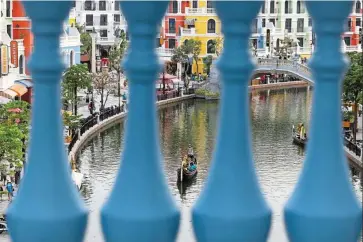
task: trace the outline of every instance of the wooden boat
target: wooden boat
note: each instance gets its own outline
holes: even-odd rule
[[[299,134],[296,131],[295,133],[295,128],[293,125],[292,132],[293,143],[298,145],[302,147],[306,147],[305,146],[307,142],[307,139],[301,139]]]
[[[196,169],[194,171],[190,171],[186,169],[182,169],[182,167],[178,169],[177,168],[177,172],[178,182],[190,181],[192,179],[197,175],[198,171],[198,166],[196,158],[194,156],[194,162],[196,166]]]

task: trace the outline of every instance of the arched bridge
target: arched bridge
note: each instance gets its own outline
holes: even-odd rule
[[[261,73],[272,72],[282,74],[287,74],[295,76],[301,79],[313,84],[314,83],[311,72],[308,66],[298,63],[295,61],[290,60],[270,59],[258,59],[256,65],[255,73]]]

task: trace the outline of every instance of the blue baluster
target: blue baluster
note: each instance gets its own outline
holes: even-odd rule
[[[313,18],[314,28],[318,37],[315,53],[310,63],[311,69],[315,80],[312,122],[306,160],[298,183],[294,192],[285,207],[285,221],[290,242],[320,242],[324,241],[335,242],[357,242],[362,225],[362,211],[351,185],[345,154],[343,148],[343,142],[341,132],[341,91],[342,77],[346,70],[348,62],[340,50],[341,40],[341,35],[345,21],[352,8],[352,1],[307,1],[306,4],[309,12]]]
[[[104,206],[101,213],[102,225],[106,241],[111,242],[127,241],[140,242],[169,242],[175,240],[179,225],[179,213],[173,201],[166,184],[161,161],[156,114],[155,82],[157,75],[161,70],[157,55],[154,50],[158,23],[160,23],[168,5],[169,1],[121,1],[121,8],[128,23],[128,27],[131,38],[131,43],[129,53],[124,63],[124,67],[130,82],[130,96],[129,111],[127,119],[124,150],[122,156],[121,165],[114,188],[109,199]]]
[[[249,47],[249,38],[251,30],[251,24],[262,5],[262,1],[216,1],[216,10],[223,24],[222,28],[225,36],[224,50],[220,60],[217,65],[221,72],[223,82],[219,132],[212,165],[205,188],[193,209],[193,226],[198,241],[203,242],[263,242],[267,239],[270,227],[271,211],[266,203],[260,190],[253,163],[250,136],[250,125],[248,94],[248,85],[254,66],[252,62]]]
[[[61,116],[60,86],[61,74],[64,69],[59,51],[59,38],[62,31],[62,25],[70,10],[72,3],[65,1],[23,1],[27,15],[32,19],[32,29],[34,36],[34,52],[29,63],[34,83],[34,100],[32,108],[32,125],[27,169],[16,198],[8,210],[8,221],[10,234],[13,242],[39,242],[43,241],[52,242],[82,242],[87,220],[87,213],[75,185],[71,180],[70,167],[67,160],[63,140],[63,128]]]

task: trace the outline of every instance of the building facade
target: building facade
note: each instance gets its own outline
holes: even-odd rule
[[[127,37],[127,28],[126,21],[124,17],[120,11],[119,1],[111,0],[83,0],[79,1],[76,1],[75,14],[75,18],[77,23],[85,27],[86,31],[90,33],[94,31],[97,33],[96,41],[97,47],[96,53],[102,58],[107,57],[109,48],[115,44],[122,31],[125,32]]]

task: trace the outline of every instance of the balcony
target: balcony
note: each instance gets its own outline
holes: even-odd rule
[[[186,13],[186,14],[191,15],[216,15],[216,12],[214,8],[187,8],[185,9]]]
[[[196,29],[194,28],[181,28],[181,36],[192,36],[196,34]]]
[[[171,104],[167,99],[156,104],[155,78],[160,74],[159,56],[173,52],[155,48],[155,34],[169,3],[165,1],[121,1],[122,11],[126,13],[132,44],[123,65],[128,80],[127,111],[104,119],[105,112],[90,117],[84,121],[91,124],[80,141],[77,130],[74,139],[82,150],[81,142],[90,144],[88,151],[89,159],[79,159],[98,179],[90,179],[83,194],[103,193],[102,208],[90,211],[72,180],[71,163],[78,158],[76,150],[65,151],[61,110],[61,94],[63,66],[59,51],[61,26],[71,7],[70,1],[22,1],[34,27],[34,52],[29,59],[29,68],[32,74],[33,96],[31,115],[31,128],[25,172],[15,198],[6,211],[6,218],[10,236],[9,241],[24,242],[75,242],[90,241],[84,235],[93,231],[107,242],[157,242],[176,241],[181,221],[191,221],[195,238],[185,241],[237,241],[260,242],[265,241],[280,242],[282,237],[301,242],[357,242],[362,228],[360,190],[355,193],[350,180],[358,180],[363,172],[361,161],[354,167],[355,177],[350,176],[342,138],[341,91],[342,83],[348,62],[339,45],[342,29],[353,2],[343,1],[308,1],[307,5],[315,24],[327,25],[328,30],[317,28],[317,50],[309,67],[290,60],[253,60],[248,47],[250,27],[262,5],[262,1],[226,1],[216,4],[225,31],[223,52],[218,64],[221,73],[220,86],[223,90],[219,109],[210,109],[211,105],[192,100],[168,107],[181,115],[156,110],[158,106]],[[250,74],[258,70],[273,73],[282,70],[305,79],[315,87],[292,99],[283,91],[278,91],[279,98],[268,91],[249,93]],[[195,144],[191,137],[205,140],[196,147],[200,171],[196,183],[177,183],[177,168],[183,169],[180,155],[187,151],[188,143]],[[291,123],[308,122],[308,149],[290,147],[292,140]],[[122,131],[112,129],[102,133],[90,133],[92,128],[105,128],[113,124],[125,127]],[[170,160],[172,179],[166,180],[163,155]],[[265,116],[260,116],[252,108],[260,103],[266,103]],[[189,200],[188,193],[194,189],[203,189],[196,201]],[[181,212],[194,203],[191,218],[182,219]],[[282,120],[283,111],[292,101],[295,109]],[[259,185],[260,169],[266,170],[267,183]],[[186,96],[178,97],[178,101],[196,97],[188,91]],[[173,153],[162,150],[165,146],[174,146]],[[15,139],[19,153],[22,147],[20,139]],[[262,126],[259,133],[253,133],[256,124]],[[98,169],[105,169],[105,176],[100,177]],[[118,157],[111,162],[108,158],[111,153]],[[288,180],[280,180],[280,174],[287,174]],[[120,125],[119,121],[126,115],[128,120]],[[116,139],[108,139],[107,133],[112,133]],[[12,128],[21,127],[16,119]],[[90,142],[91,134],[100,138]],[[186,199],[188,205],[175,202]],[[313,94],[311,111],[308,101]],[[257,138],[261,145],[252,147]],[[217,133],[217,137],[208,136],[209,132]],[[282,152],[285,159],[278,164]],[[286,132],[276,133],[283,126]],[[269,195],[265,187],[272,187]],[[183,63],[192,60],[183,57]],[[267,137],[271,144],[265,147]],[[290,187],[280,187],[288,182]],[[86,69],[82,76],[89,75]],[[5,123],[1,131],[6,132]],[[15,157],[17,164],[21,158]],[[111,172],[109,166],[116,167]],[[179,140],[183,140],[183,149]]]

